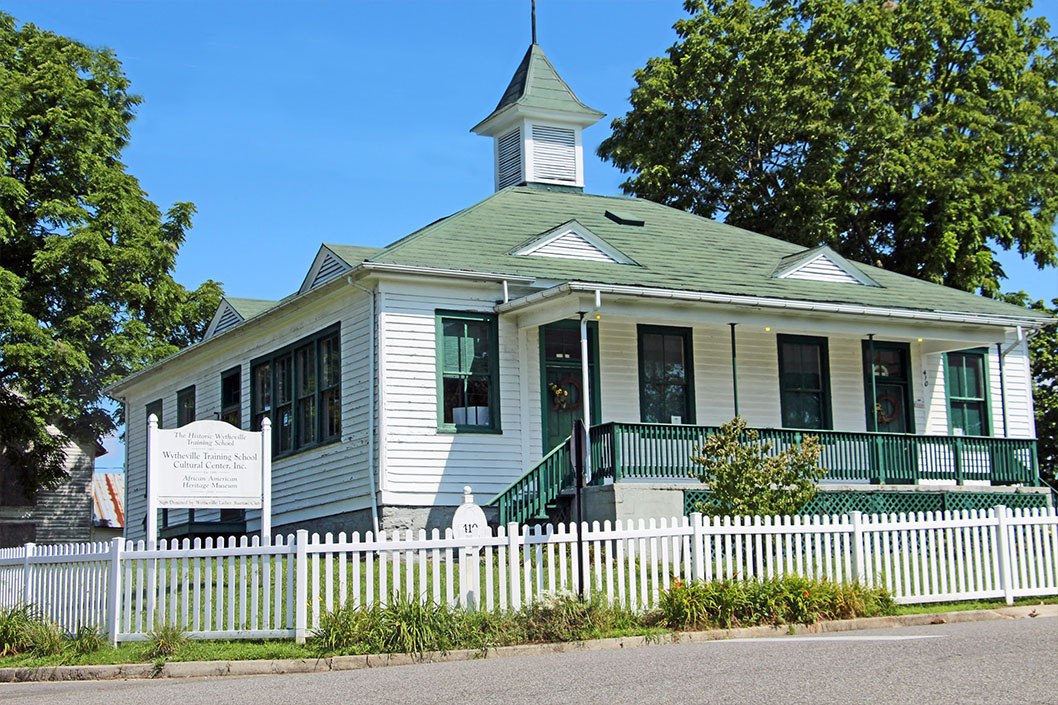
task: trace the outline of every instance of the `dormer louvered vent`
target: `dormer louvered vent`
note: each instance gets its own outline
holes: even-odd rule
[[[532,256],[625,264],[636,264],[635,262],[586,228],[575,221],[570,221],[545,233],[510,253],[519,256]]]
[[[318,285],[331,279],[348,269],[347,265],[329,253],[327,253],[322,262],[309,288],[313,288]]]
[[[858,280],[839,267],[826,257],[820,257],[806,264],[786,278],[859,284]]]
[[[822,246],[790,255],[782,260],[772,276],[781,279],[792,279],[872,286],[881,286],[850,262],[826,246]]]
[[[532,129],[533,173],[534,179],[577,183],[576,137],[574,129],[561,127],[533,124]]]
[[[211,334],[216,335],[225,331],[241,323],[243,319],[229,304],[225,303],[225,309],[221,314]]]
[[[521,134],[520,128],[516,128],[497,139],[497,188],[499,189],[518,184],[522,181]]]

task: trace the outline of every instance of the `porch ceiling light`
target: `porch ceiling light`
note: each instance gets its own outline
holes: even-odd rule
[[[765,327],[765,332],[769,332],[771,331],[771,327],[770,326],[766,326],[768,327]]]

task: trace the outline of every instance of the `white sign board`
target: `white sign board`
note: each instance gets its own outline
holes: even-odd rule
[[[262,505],[262,445],[259,433],[246,432],[222,421],[203,420],[194,422],[177,429],[159,429],[155,438],[155,462],[151,465],[158,508],[231,508],[260,509]]]
[[[474,503],[470,486],[465,486],[464,491],[464,501],[454,512],[452,523],[453,536],[458,539],[486,537],[490,532],[483,509]],[[477,609],[479,601],[480,569],[478,556],[483,548],[480,545],[460,548],[460,601],[466,609]]]
[[[271,463],[270,422],[265,418],[261,432],[244,431],[225,422],[213,420],[196,421],[176,429],[158,429],[156,417],[152,414],[148,421],[148,540],[154,542],[157,536],[156,513],[157,508],[180,508],[197,509],[210,508],[261,509],[261,537],[267,546],[270,542],[271,486]]]

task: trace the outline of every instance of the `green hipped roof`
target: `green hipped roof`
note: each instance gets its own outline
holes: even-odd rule
[[[601,196],[530,186],[515,186],[504,189],[462,211],[431,224],[368,257],[371,262],[526,276],[559,282],[571,281],[664,288],[730,295],[740,295],[914,310],[958,312],[1041,320],[1038,312],[855,262],[849,263],[878,283],[879,287],[795,279],[781,279],[771,276],[782,259],[805,252],[805,247],[714,221],[643,199]],[[639,264],[633,265],[508,254],[519,245],[566,222],[574,219]],[[605,215],[615,209],[644,221],[642,226],[620,224]]]
[[[225,296],[224,300],[245,320],[261,313],[275,306],[278,301],[243,298]]]
[[[589,107],[581,102],[559,75],[538,44],[533,43],[527,51],[494,111],[478,125],[479,126],[510,106],[517,105],[531,109],[539,109],[586,117],[595,120],[601,119],[605,114]]]

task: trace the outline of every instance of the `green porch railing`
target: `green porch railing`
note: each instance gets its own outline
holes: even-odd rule
[[[808,436],[818,436],[822,448],[820,464],[827,469],[826,479],[833,481],[866,481],[882,484],[914,483],[921,480],[954,480],[958,485],[970,481],[987,481],[997,484],[1039,485],[1035,440],[970,436],[941,436],[820,430],[756,429],[761,441],[772,441],[774,453],[800,443]],[[593,457],[598,436],[600,459],[596,479],[609,477],[616,481],[632,478],[643,479],[687,478],[694,469],[690,457],[707,436],[719,432],[716,426],[610,423],[593,428]]]
[[[879,484],[911,484],[923,480],[953,480],[960,485],[970,481],[988,481],[994,484],[1039,485],[1036,440],[966,436],[937,436],[820,430],[757,429],[760,440],[773,442],[773,453],[802,442],[806,436],[818,436],[822,447],[820,464],[827,469],[826,481],[867,481]],[[590,448],[593,485],[630,479],[688,479],[695,467],[690,458],[708,435],[719,432],[719,426],[702,426],[611,422],[592,427]],[[573,488],[573,474],[566,442],[561,444],[488,503],[499,507],[500,522],[546,520],[549,509],[564,489]]]
[[[523,523],[535,520],[546,520],[548,505],[555,501],[564,488],[573,486],[573,471],[569,455],[568,443],[564,441],[547,454],[521,477],[490,500],[489,505],[498,505],[500,526],[512,521]]]

